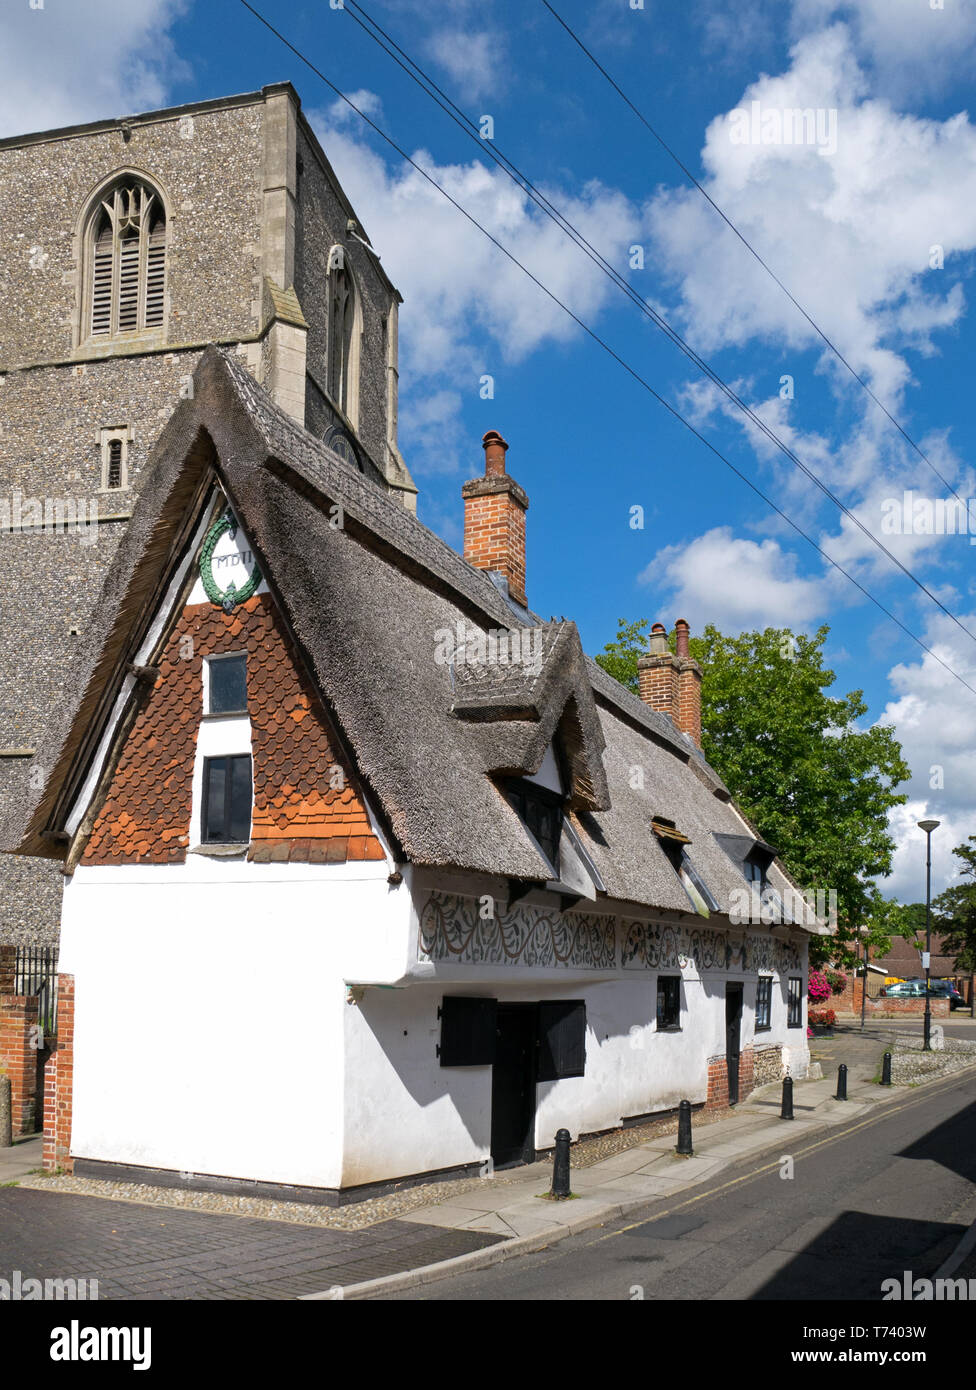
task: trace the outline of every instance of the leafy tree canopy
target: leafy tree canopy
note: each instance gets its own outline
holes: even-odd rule
[[[868,708],[859,689],[843,696],[828,694],[836,675],[823,665],[823,647],[830,628],[822,625],[812,637],[773,627],[729,637],[710,624],[702,636],[690,638],[690,653],[702,667],[703,751],[759,834],[776,848],[784,865],[804,891],[837,891],[839,939],[812,941],[811,959],[848,952],[857,925],[866,922],[882,941],[889,927],[901,935],[906,924],[897,912],[884,907],[872,880],[890,873],[894,843],[888,828],[888,811],[907,799],[896,789],[911,775],[892,730],[888,726],[858,727]],[[637,660],[647,651],[646,620],[620,621],[616,638],[596,659],[611,676],[638,693]]]
[[[955,848],[953,854],[960,861],[959,871],[963,881],[952,885],[934,900],[932,906],[936,917],[932,925],[947,936],[943,946],[944,953],[956,957],[957,968],[971,972],[976,971],[976,835],[971,835],[967,842]]]

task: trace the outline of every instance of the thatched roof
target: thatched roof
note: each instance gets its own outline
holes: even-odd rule
[[[247,372],[222,351],[212,347],[197,367],[192,398],[181,402],[155,446],[143,490],[72,669],[65,671],[62,717],[49,731],[0,827],[0,848],[23,854],[65,857],[65,826],[125,679],[216,482],[223,488],[255,551],[290,632],[396,848],[404,860],[537,881],[549,878],[548,867],[498,785],[504,775],[534,776],[556,736],[566,760],[573,822],[612,899],[686,913],[690,902],[650,823],[653,815],[667,816],[690,838],[693,863],[720,904],[744,882],[740,866],[715,837],[753,834],[692,742],[584,656],[573,622],[542,624],[530,613],[521,622],[503,592],[381,489],[281,412]],[[489,645],[501,633],[520,645],[521,659],[500,663]],[[445,634],[461,634],[448,657],[443,656]]]

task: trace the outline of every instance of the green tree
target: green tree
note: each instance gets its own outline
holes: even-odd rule
[[[888,811],[907,799],[896,790],[911,774],[892,731],[888,726],[858,727],[868,710],[860,690],[841,696],[828,694],[836,676],[824,666],[822,649],[830,628],[823,626],[811,637],[775,627],[728,637],[709,624],[701,637],[691,638],[690,651],[703,670],[702,699],[703,751],[759,834],[776,848],[785,867],[805,890],[837,891],[839,939],[813,942],[812,958],[850,947],[857,924],[874,919],[876,928],[899,919],[882,908],[873,881],[890,873],[894,842],[888,830]],[[610,674],[636,692],[637,660],[646,651],[645,622],[619,622],[617,638],[596,659]]]
[[[976,968],[976,835],[968,837],[968,842],[956,847],[953,851],[954,856],[961,861],[959,868],[963,881],[952,885],[933,901],[933,927],[946,936],[942,952],[955,957],[958,969],[972,973]]]

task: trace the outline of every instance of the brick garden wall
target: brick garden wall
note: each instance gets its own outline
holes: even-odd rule
[[[73,975],[61,974],[58,978],[58,1030],[57,1045],[45,1068],[43,1166],[44,1170],[50,1172],[59,1168],[68,1174],[74,1170],[70,1153],[73,1095],[73,1050],[75,983]]]

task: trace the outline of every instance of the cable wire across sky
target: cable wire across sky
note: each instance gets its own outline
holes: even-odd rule
[[[803,539],[917,645],[975,696],[976,689],[918,636],[842,565],[831,557],[813,538],[737,466],[605,340],[552,291],[409,154],[318,67],[247,0],[239,0],[243,7],[286,47],[400,157],[445,198],[451,205],[595,342],[672,416],[742,481]],[[943,609],[968,635],[973,636],[947,609]],[[910,576],[924,590],[925,586]]]

